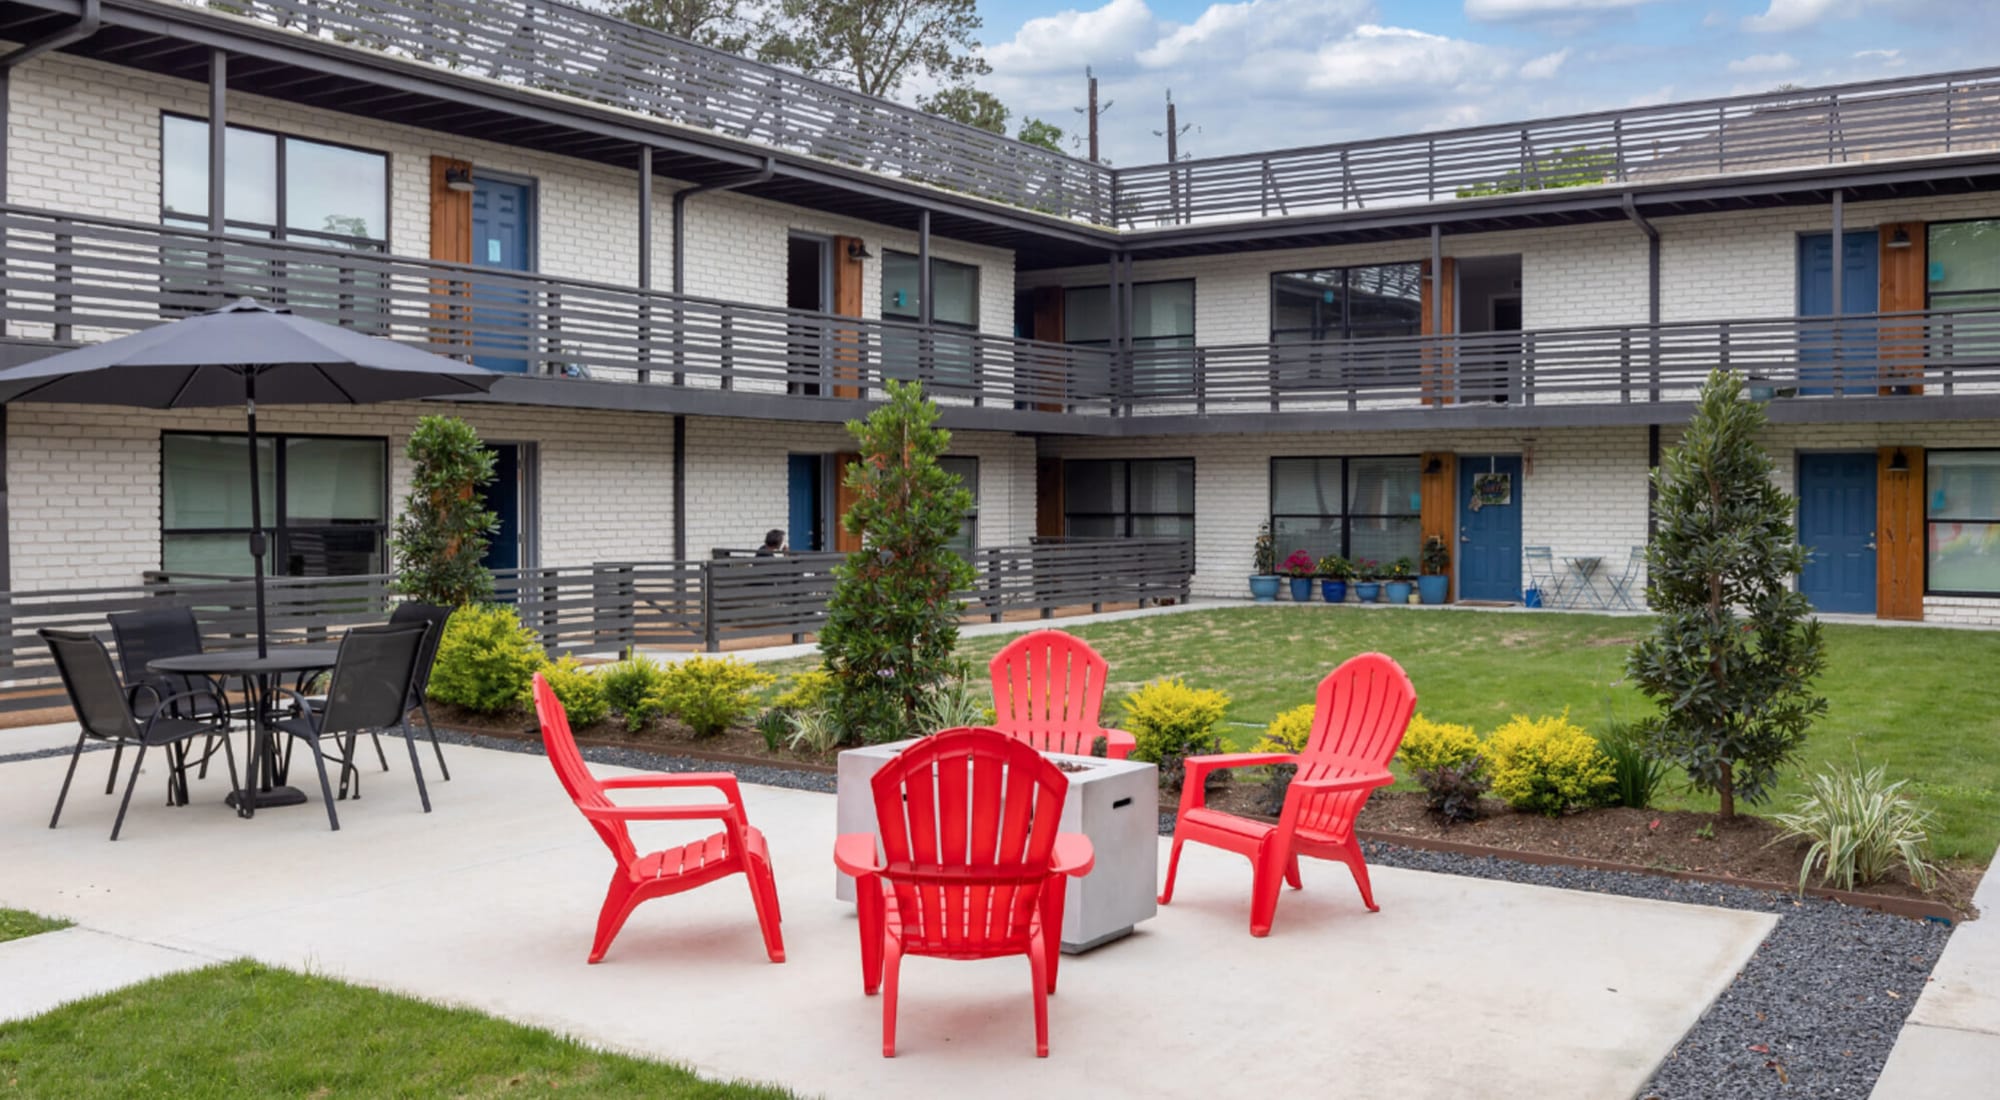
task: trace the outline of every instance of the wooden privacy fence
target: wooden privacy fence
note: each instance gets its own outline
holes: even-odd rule
[[[624,653],[641,646],[699,646],[713,653],[732,640],[783,637],[801,640],[823,627],[839,554],[825,553],[759,557],[722,551],[709,561],[611,562],[583,566],[495,571],[495,599],[513,605],[549,655]],[[247,577],[151,572],[137,585],[0,593],[0,713],[61,707],[67,702],[40,628],[94,631],[110,643],[107,615],[121,611],[175,606],[193,609],[208,649],[254,647],[254,589]],[[972,559],[979,579],[962,595],[969,613],[996,621],[1027,614],[1049,617],[1059,608],[1186,599],[1193,566],[1191,544],[1175,539],[1056,540],[975,550]],[[269,579],[266,590],[268,634],[274,644],[332,641],[353,626],[383,622],[396,600],[386,574],[337,577]]]

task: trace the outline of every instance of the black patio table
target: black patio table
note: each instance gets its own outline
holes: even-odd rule
[[[335,666],[339,648],[337,644],[297,644],[276,646],[265,656],[259,657],[254,650],[223,650],[156,659],[146,665],[153,672],[241,678],[245,684],[254,726],[244,773],[245,790],[234,792],[226,799],[242,817],[252,817],[256,808],[302,804],[307,800],[304,792],[284,784],[285,775],[280,763],[280,749],[270,705],[278,681],[286,676],[320,671]],[[260,786],[257,771],[261,743],[264,768]]]

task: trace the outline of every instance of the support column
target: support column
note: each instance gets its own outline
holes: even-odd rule
[[[225,202],[226,160],[225,144],[227,124],[227,53],[220,49],[210,51],[209,70],[208,196],[209,230],[219,235],[226,231]]]
[[[1109,275],[1107,288],[1108,332],[1107,347],[1111,354],[1109,385],[1110,391],[1110,413],[1116,416],[1125,384],[1127,364],[1122,353],[1122,335],[1124,330],[1121,318],[1123,297],[1121,291],[1122,268],[1120,256],[1114,252],[1108,256]]]
[[[653,160],[651,148],[641,145],[638,152],[638,200],[637,207],[638,227],[637,287],[642,290],[652,289],[653,259],[652,253],[653,203]],[[650,381],[650,370],[652,329],[651,320],[652,310],[650,298],[642,298],[637,379],[642,384]]]
[[[1831,211],[1831,300],[1834,392],[1838,396],[1845,393],[1845,366],[1843,360],[1843,344],[1840,318],[1844,313],[1844,192],[1836,188],[1832,194]]]

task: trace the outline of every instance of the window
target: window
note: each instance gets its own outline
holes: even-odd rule
[[[932,286],[936,298],[932,319],[937,325],[977,330],[979,322],[979,270],[977,266],[938,258],[931,258]],[[918,256],[885,249],[881,265],[882,317],[915,321],[921,317]]]
[[[1065,533],[1071,537],[1174,537],[1192,540],[1194,533],[1194,459],[1180,459],[1071,461],[1064,464]]]
[[[375,438],[259,435],[258,460],[262,514],[259,521],[269,535],[272,558],[265,565],[273,574],[300,576],[350,575],[383,572],[388,490],[386,440]],[[247,543],[251,525],[246,435],[167,433],[162,437],[162,568],[169,572],[247,575],[252,569]]]
[[[231,125],[225,147],[225,211],[229,232],[247,236],[281,239],[374,252],[387,252],[388,158],[386,154]],[[162,222],[169,225],[205,229],[208,219],[208,122],[167,113],[162,116]]]
[[[977,525],[980,492],[978,458],[966,456],[944,456],[939,459],[939,466],[959,477],[964,488],[972,494],[972,506],[962,520],[958,536],[952,540],[949,547],[968,559],[977,545]]]
[[[1135,349],[1194,347],[1194,280],[1133,284],[1132,335]],[[1065,343],[1108,347],[1113,337],[1108,286],[1069,288],[1065,293],[1064,313]]]
[[[1926,455],[1926,591],[1942,594],[2000,595],[2000,451],[1929,451]]]
[[[1940,310],[1992,309],[2000,306],[2000,219],[1932,223],[1928,226],[1927,287],[1930,308]]]
[[[1271,462],[1271,516],[1274,551],[1280,563],[1294,551],[1304,549],[1316,559],[1335,553],[1354,560],[1368,559],[1385,565],[1401,557],[1417,558],[1421,550],[1420,503],[1420,464],[1417,456],[1276,458]]]
[[[1311,342],[1381,336],[1420,335],[1422,324],[1422,265],[1416,262],[1278,273],[1272,276],[1272,303],[1271,338],[1274,343]]]

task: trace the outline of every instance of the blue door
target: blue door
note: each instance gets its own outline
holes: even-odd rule
[[[1873,380],[1874,333],[1872,325],[1842,325],[1838,359],[1852,366],[1837,367],[1835,341],[1830,326],[1814,327],[1803,332],[1800,353],[1800,377],[1802,381],[1831,381],[1843,374],[1851,378]],[[1879,293],[1877,231],[1843,232],[1842,313],[1849,315],[1873,314],[1878,311]],[[1798,276],[1798,315],[1802,317],[1825,317],[1833,315],[1831,234],[1813,234],[1799,237]],[[1834,386],[1801,386],[1802,394],[1831,394]]]
[[[793,551],[817,551],[822,549],[821,534],[822,513],[821,500],[821,455],[793,454],[788,456],[788,519],[787,544]]]
[[[489,447],[495,456],[495,479],[481,491],[485,505],[498,516],[498,523],[492,534],[484,563],[490,570],[515,570],[522,566],[522,482],[519,446],[503,444]]]
[[[1800,589],[1820,612],[1873,614],[1876,607],[1876,559],[1875,538],[1877,478],[1877,454],[1868,452],[1799,455],[1799,540],[1810,551],[1810,559],[1799,581]]]
[[[531,185],[476,176],[472,203],[472,262],[477,266],[517,272],[531,272],[533,261],[533,198]],[[508,305],[526,305],[530,299],[528,289],[503,286],[480,287],[474,294],[475,364],[495,371],[526,372],[530,345],[529,315],[525,310],[503,308]]]
[[[1458,600],[1515,602],[1522,598],[1522,464],[1519,456],[1460,456],[1459,463],[1457,514],[1459,526],[1458,565]]]

